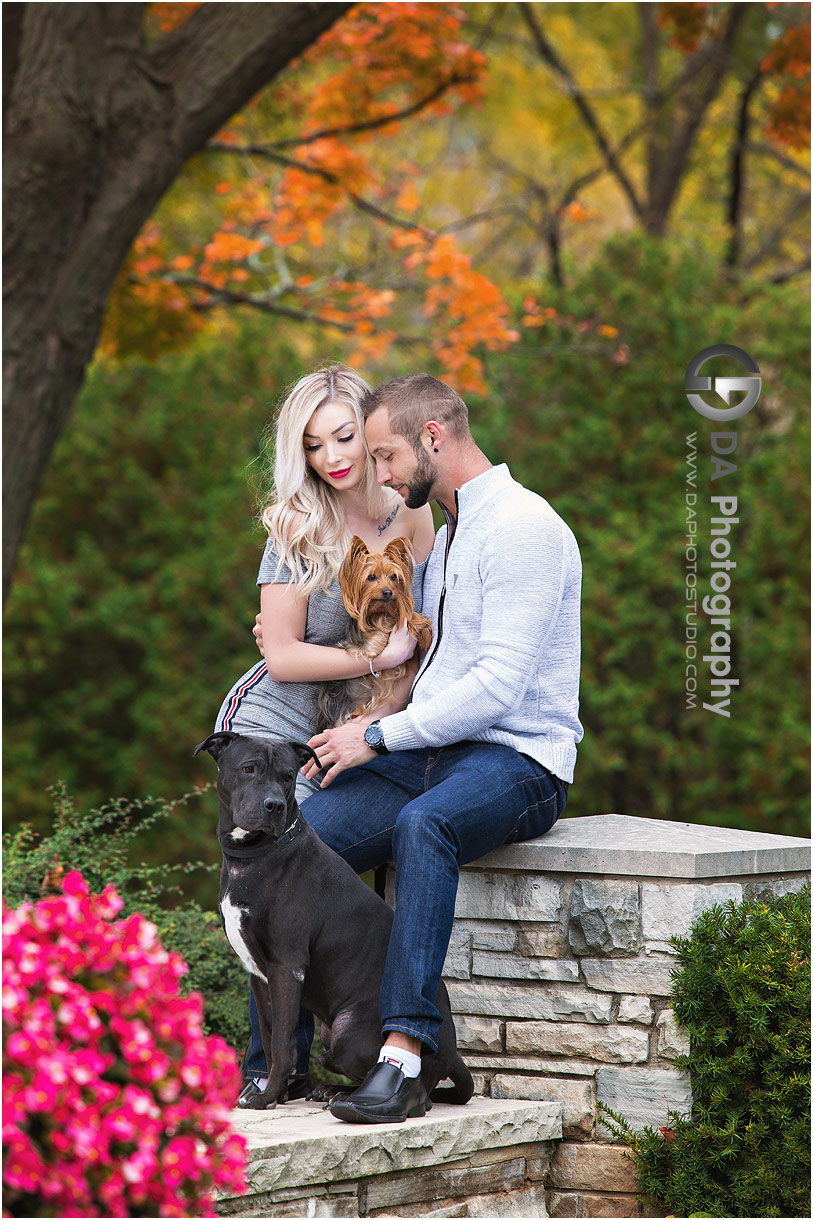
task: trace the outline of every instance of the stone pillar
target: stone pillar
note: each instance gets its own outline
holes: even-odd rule
[[[565,818],[540,840],[506,846],[462,870],[456,909],[456,924],[444,969],[462,1052],[474,1074],[478,1092],[493,1098],[561,1101],[564,1137],[551,1164],[547,1205],[552,1216],[637,1216],[631,1165],[596,1118],[598,1100],[623,1113],[634,1127],[667,1125],[667,1108],[688,1114],[692,1096],[688,1079],[675,1069],[675,1057],[688,1049],[668,1007],[674,956],[668,938],[687,934],[694,919],[711,905],[798,889],[810,868],[809,840],[617,815]]]

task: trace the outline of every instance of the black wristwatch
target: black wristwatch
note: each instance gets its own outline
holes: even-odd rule
[[[367,727],[364,733],[364,740],[369,747],[378,754],[383,756],[390,753],[384,741],[383,732],[381,726],[380,721],[376,720]]]

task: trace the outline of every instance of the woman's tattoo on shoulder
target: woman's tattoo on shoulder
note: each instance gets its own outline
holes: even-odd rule
[[[394,508],[384,523],[384,524],[377,527],[379,536],[383,533],[395,519],[402,505],[398,504]]]

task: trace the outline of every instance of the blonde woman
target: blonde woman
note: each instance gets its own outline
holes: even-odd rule
[[[410,509],[393,489],[377,484],[375,465],[366,448],[360,401],[371,389],[355,371],[336,365],[302,377],[285,400],[275,424],[274,497],[261,516],[268,535],[257,581],[261,589],[263,660],[242,676],[224,699],[214,731],[232,731],[279,740],[307,741],[315,731],[319,682],[361,676],[369,667],[338,646],[347,633],[348,617],[338,589],[338,571],[353,535],[361,537],[372,549],[381,550],[396,537],[409,538],[416,563],[412,594],[420,611],[423,572],[435,538],[430,507]],[[252,998],[250,1006],[252,1040],[242,1067],[248,1081],[237,1104],[250,1107],[252,1097],[264,1087],[265,1061]],[[396,667],[412,654],[416,642],[402,630],[373,662],[376,670]],[[307,1057],[313,1020],[302,1020],[299,1033],[298,1087],[293,1081],[288,1093],[307,1094]],[[295,789],[300,803],[318,789],[318,781],[299,775]],[[407,679],[402,699],[406,703],[410,683]]]

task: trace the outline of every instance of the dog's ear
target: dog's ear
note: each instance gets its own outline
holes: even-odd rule
[[[221,752],[233,741],[239,738],[241,735],[230,731],[226,731],[212,734],[196,746],[193,755],[194,758],[201,750],[206,750],[217,760]]]
[[[402,537],[397,537],[387,544],[384,550],[384,555],[393,561],[403,566],[407,571],[411,573],[413,568],[413,560],[412,549],[409,539]]]
[[[346,568],[348,571],[354,567],[369,554],[369,549],[363,539],[354,535],[351,540],[348,551],[342,564],[342,568]]]
[[[360,576],[363,562],[369,554],[369,549],[363,540],[357,536],[353,536],[349,549],[341,565],[339,572],[339,583],[343,604],[351,617],[357,616],[360,610]]]
[[[288,743],[298,761],[303,765],[312,758],[321,769],[322,765],[316,753],[310,746],[305,743],[293,741]]]

